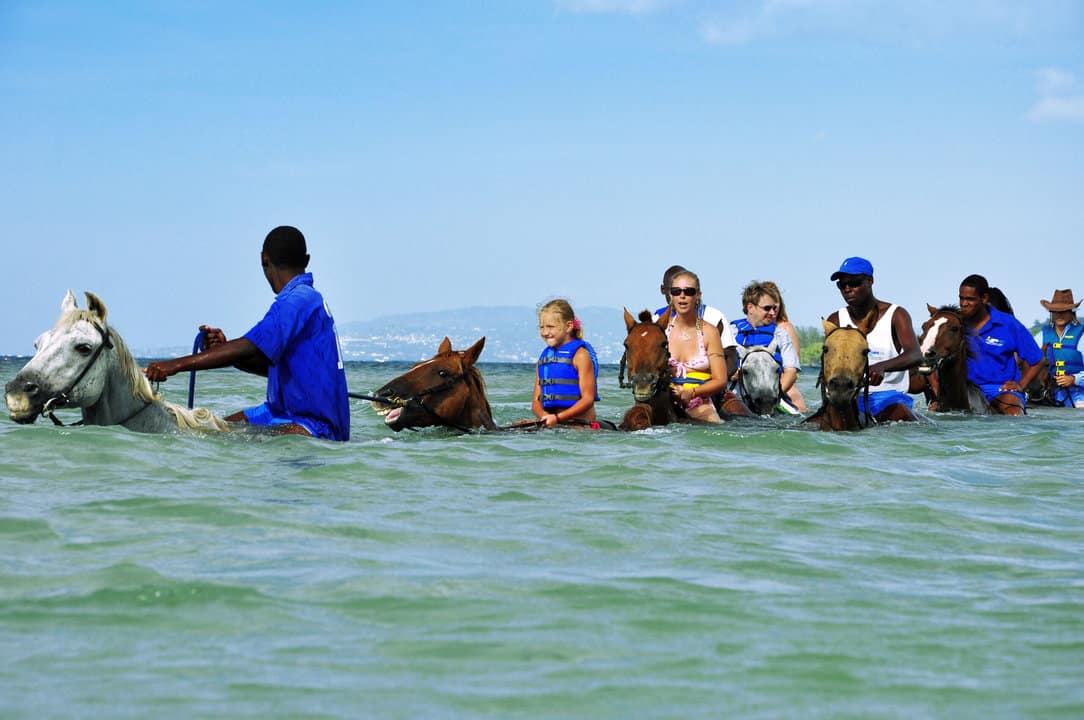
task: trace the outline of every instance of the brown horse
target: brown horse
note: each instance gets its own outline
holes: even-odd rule
[[[989,415],[991,408],[980,389],[968,380],[968,364],[969,350],[967,337],[969,330],[963,321],[958,306],[948,305],[937,308],[927,304],[930,317],[923,325],[919,341],[924,358],[916,370],[917,375],[926,379],[924,391],[929,409],[933,411],[963,411]]]
[[[670,393],[670,375],[668,342],[665,330],[669,322],[671,310],[667,309],[655,323],[651,321],[652,314],[648,310],[641,311],[637,320],[625,308],[624,317],[628,333],[625,342],[625,360],[630,384],[622,386],[632,388],[635,403],[625,414],[619,427],[623,430],[641,430],[654,425],[664,425],[675,422],[678,418]]]
[[[466,432],[476,428],[496,429],[485,390],[485,383],[475,364],[484,346],[484,336],[467,350],[453,351],[449,338],[445,337],[433,359],[419,363],[375,392],[376,399],[371,401],[373,408],[385,418],[385,424],[394,431],[432,426],[443,426]]]
[[[821,371],[817,383],[821,390],[822,404],[820,409],[804,422],[816,422],[821,430],[859,430],[868,426],[871,420],[868,415],[859,411],[857,398],[861,392],[869,393],[868,357],[869,349],[865,332],[857,328],[837,326],[822,319],[825,335],[822,353]]]

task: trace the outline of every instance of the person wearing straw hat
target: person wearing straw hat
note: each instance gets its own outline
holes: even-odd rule
[[[1040,300],[1040,304],[1050,313],[1050,321],[1035,334],[1036,341],[1041,344],[1049,365],[1051,380],[1055,384],[1054,401],[1057,406],[1072,407],[1084,409],[1084,329],[1077,317],[1076,310],[1083,301],[1074,301],[1072,289],[1055,290],[1050,301]]]

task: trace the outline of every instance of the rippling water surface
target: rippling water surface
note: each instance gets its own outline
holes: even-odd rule
[[[1026,419],[940,416],[930,423],[880,427],[852,435],[811,432],[784,421],[731,423],[717,428],[677,426],[631,434],[566,431],[461,435],[442,430],[390,433],[365,403],[354,402],[352,442],[337,445],[301,438],[132,434],[119,428],[0,425],[0,717],[196,717],[713,717],[1084,717],[1084,412],[1037,408]],[[531,366],[483,365],[498,423],[528,417]],[[197,401],[223,414],[260,400],[263,381],[230,370],[200,374]],[[347,368],[352,391],[370,392],[407,366],[357,364]],[[605,367],[600,415],[617,420],[631,399]],[[161,386],[167,399],[184,402],[186,382],[180,377]],[[0,381],[10,380],[20,363],[2,361]],[[808,399],[816,397],[809,371],[800,382]]]

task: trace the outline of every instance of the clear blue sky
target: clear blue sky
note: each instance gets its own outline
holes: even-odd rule
[[[309,238],[313,272],[340,323],[378,315],[483,305],[534,305],[561,294],[577,305],[653,307],[661,270],[675,262],[699,271],[707,300],[735,317],[741,287],[752,278],[777,280],[796,323],[813,324],[840,305],[828,276],[845,256],[862,253],[875,263],[877,295],[906,305],[919,323],[926,303],[953,302],[961,278],[977,271],[1005,290],[1025,321],[1043,315],[1038,300],[1065,286],[1084,296],[1080,259],[1084,229],[1084,1],[680,0],[477,0],[458,2],[68,2],[0,0],[0,209],[4,223],[1,353],[30,353],[35,335],[54,324],[65,289],[95,291],[110,307],[113,322],[135,348],[187,345],[202,321],[220,325],[232,337],[249,329],[273,299],[257,263],[262,238],[275,224],[296,224]]]

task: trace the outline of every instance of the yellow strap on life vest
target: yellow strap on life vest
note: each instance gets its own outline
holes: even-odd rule
[[[708,373],[697,371],[687,371],[685,378],[673,378],[671,382],[671,386],[676,387],[696,387],[705,382],[710,381],[712,376]],[[682,382],[682,380],[693,380],[699,382]]]

